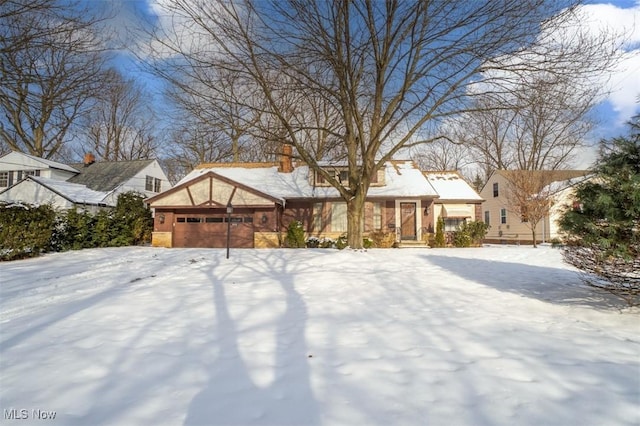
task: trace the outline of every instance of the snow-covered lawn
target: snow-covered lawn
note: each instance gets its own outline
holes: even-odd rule
[[[583,285],[573,269],[563,264],[557,249],[491,246],[478,249],[393,249],[362,252],[327,250],[233,250],[227,261],[224,250],[133,248],[89,250],[48,255],[35,259],[0,264],[0,406],[3,424],[137,425],[640,425],[640,312]],[[39,411],[56,413],[53,422],[34,419]],[[7,419],[25,417],[30,421]]]

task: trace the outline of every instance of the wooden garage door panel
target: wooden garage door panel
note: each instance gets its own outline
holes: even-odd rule
[[[174,245],[182,247],[221,248],[226,247],[227,229],[227,223],[183,223],[177,222],[175,230],[175,240]],[[232,223],[230,227],[230,246],[241,248],[252,248],[254,244],[253,229],[252,223]]]

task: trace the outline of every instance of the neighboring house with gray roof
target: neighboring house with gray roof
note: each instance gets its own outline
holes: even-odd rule
[[[145,197],[150,197],[171,187],[167,177],[157,160],[141,160],[110,162],[96,162],[94,155],[86,154],[83,163],[67,165],[16,152],[0,157],[0,202],[18,202],[32,204],[49,204],[59,209],[77,207],[92,211],[102,208],[115,206],[118,195],[124,192],[134,191]]]

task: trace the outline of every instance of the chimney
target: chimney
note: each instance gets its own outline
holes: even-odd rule
[[[95,156],[91,153],[86,153],[84,156],[84,167],[87,167],[95,162]]]
[[[293,171],[292,154],[292,146],[288,144],[283,144],[283,148],[282,152],[279,166],[278,171],[282,173],[290,173]]]

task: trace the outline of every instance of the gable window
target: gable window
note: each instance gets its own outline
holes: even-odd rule
[[[382,227],[382,206],[380,202],[374,202],[373,205],[373,229],[376,230],[380,230]]]
[[[494,183],[493,186],[493,197],[498,197],[499,195],[499,190],[498,183]]]
[[[490,211],[485,211],[484,214],[484,223],[486,224],[490,224]]]
[[[507,222],[507,212],[506,208],[502,208],[500,211],[500,223],[502,224],[506,224]]]
[[[348,172],[347,170],[343,170],[339,172],[338,177],[340,183],[344,184],[348,184],[348,180],[349,180],[348,176]]]
[[[155,178],[154,179],[154,185],[153,192],[155,192],[157,193],[161,191],[161,179]]]
[[[31,176],[40,176],[40,170],[31,170],[27,171],[24,171],[24,177]]]
[[[151,176],[146,176],[145,189],[147,191],[153,192],[154,178]]]
[[[347,207],[346,203],[342,202],[333,202],[331,205],[331,232],[347,232]]]
[[[321,231],[323,228],[322,212],[323,208],[323,203],[314,203],[313,208],[313,230],[316,231]]]

